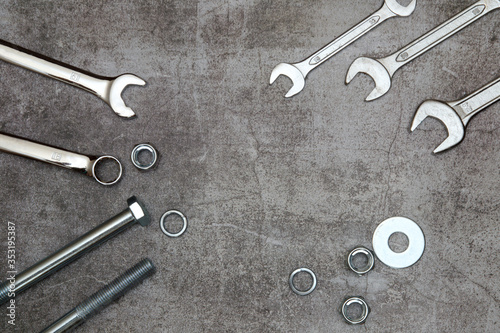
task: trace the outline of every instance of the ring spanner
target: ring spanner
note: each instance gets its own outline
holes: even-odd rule
[[[374,59],[365,57],[361,57],[355,60],[350,67],[346,77],[346,84],[349,84],[354,77],[359,73],[364,73],[372,77],[375,82],[375,89],[367,96],[366,101],[372,101],[382,96],[389,91],[391,87],[393,75],[398,69],[424,53],[469,25],[494,10],[500,8],[500,0],[480,0],[449,20],[413,42],[399,51],[387,57],[380,59]]]
[[[465,133],[465,129],[469,121],[472,117],[492,104],[500,100],[500,78],[499,78],[461,100],[452,102],[444,102],[433,100],[425,101],[418,109],[414,117],[411,129],[413,131],[417,128],[422,121],[428,117],[432,117],[437,119],[444,123],[448,132],[448,137],[433,151],[436,153],[446,150],[460,143],[464,137]]]
[[[356,26],[339,37],[303,61],[298,63],[291,64],[285,63],[281,63],[276,66],[271,73],[270,84],[273,84],[276,79],[281,75],[285,75],[291,79],[293,83],[292,87],[284,97],[291,97],[299,93],[305,87],[305,79],[309,72],[342,50],[368,32],[376,27],[387,19],[397,16],[408,16],[412,14],[416,6],[416,0],[414,0],[406,7],[401,5],[395,0],[385,0],[384,5],[376,12],[368,17]]]
[[[0,59],[18,66],[22,67],[80,88],[93,94],[99,97],[109,105],[117,115],[127,118],[135,116],[134,110],[126,106],[121,96],[122,91],[129,85],[138,85],[142,86],[147,83],[140,78],[132,74],[124,74],[114,78],[109,78],[96,75],[89,73],[84,73],[70,66],[65,66],[61,63],[47,58],[42,58],[14,48],[4,41],[0,41]]]
[[[112,185],[120,180],[122,173],[122,165],[114,156],[104,156],[96,157],[83,155],[67,151],[57,148],[33,142],[28,140],[15,137],[0,133],[0,151],[6,152],[60,166],[64,168],[76,170],[84,173],[89,176],[93,177],[96,181],[103,185]],[[96,174],[96,166],[106,160],[113,160],[119,167],[119,172],[117,177],[110,181],[101,180]]]

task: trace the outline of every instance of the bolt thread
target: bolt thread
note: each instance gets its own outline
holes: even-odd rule
[[[9,281],[5,281],[1,283],[0,284],[0,306],[8,301],[10,297],[8,295],[10,291],[10,283]]]
[[[74,310],[80,318],[84,320],[112,302],[146,278],[154,274],[155,268],[150,259],[146,258],[141,261],[91,296],[78,305]]]

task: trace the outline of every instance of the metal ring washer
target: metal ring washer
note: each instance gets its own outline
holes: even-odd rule
[[[140,169],[145,170],[149,169],[155,165],[156,164],[158,155],[156,150],[152,145],[143,143],[144,144],[140,144],[136,145],[132,151],[131,155],[131,159],[134,166]],[[139,159],[138,159],[140,151],[149,151],[152,155],[152,160],[148,163],[144,164],[140,163]]]
[[[357,324],[361,324],[365,322],[369,314],[370,310],[367,304],[362,297],[351,297],[346,300],[343,303],[341,312],[345,320],[350,324],[356,325]],[[350,318],[347,314],[347,308],[353,304],[357,304],[361,305],[362,309],[362,315],[358,318],[354,318],[356,319]]]
[[[350,252],[348,256],[347,262],[350,269],[359,275],[363,275],[369,272],[374,266],[375,259],[372,251],[364,247],[357,247]],[[352,261],[354,257],[359,254],[364,255],[367,257],[367,264],[364,266],[359,268],[354,265]]]
[[[103,185],[112,185],[116,183],[120,180],[122,176],[123,170],[122,166],[119,160],[115,157],[106,155],[107,156],[102,156],[98,158],[93,162],[92,167],[92,175],[95,180],[99,183]],[[119,167],[119,173],[117,177],[113,180],[112,181],[106,182],[98,178],[96,174],[96,166],[101,162],[108,159],[113,161],[117,163]]]
[[[182,212],[175,210],[169,210],[163,214],[160,220],[160,227],[163,233],[168,236],[171,237],[178,237],[180,236],[186,231],[188,222],[186,217]],[[165,219],[169,216],[174,214],[182,218],[183,222],[183,226],[181,230],[179,232],[175,233],[171,233],[167,231],[164,225]]]
[[[382,222],[376,229],[373,236],[373,247],[376,255],[385,265],[395,268],[405,268],[414,264],[419,260],[423,253],[425,248],[425,240],[424,235],[420,227],[413,221],[404,217],[392,217]],[[396,232],[400,232],[404,234],[408,237],[409,244],[407,249],[401,253],[397,253],[391,250],[389,246],[389,237]]]
[[[294,271],[290,276],[289,281],[289,285],[293,292],[301,296],[303,296],[307,295],[311,293],[315,290],[317,283],[317,279],[315,273],[311,270],[307,268],[299,268]],[[310,275],[312,279],[312,284],[310,288],[304,291],[300,290],[296,288],[293,282],[294,277],[300,272],[304,272]]]

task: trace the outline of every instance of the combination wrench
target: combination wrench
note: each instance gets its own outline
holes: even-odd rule
[[[138,85],[142,86],[147,83],[140,78],[132,74],[123,74],[115,78],[108,78],[89,73],[84,73],[73,67],[65,66],[61,63],[47,58],[42,58],[28,53],[28,51],[13,48],[10,44],[0,40],[0,59],[15,65],[22,67],[80,88],[93,94],[99,97],[108,104],[117,115],[126,118],[130,118],[136,115],[131,108],[126,106],[121,96],[122,91],[129,85]]]
[[[345,33],[306,59],[301,62],[292,64],[285,63],[281,63],[276,66],[271,73],[270,84],[273,84],[276,79],[281,75],[287,76],[292,81],[293,86],[284,97],[291,97],[302,91],[305,85],[305,79],[308,73],[361,37],[365,34],[379,25],[387,19],[397,16],[408,16],[412,14],[416,6],[416,0],[412,0],[410,4],[406,6],[402,6],[395,0],[385,0],[383,6],[376,12],[368,17],[356,26]]]
[[[481,88],[468,96],[458,101],[450,102],[444,102],[433,100],[425,101],[417,110],[412,123],[411,130],[412,132],[419,126],[422,121],[428,117],[433,117],[443,122],[448,132],[448,137],[433,151],[436,153],[446,150],[458,144],[463,140],[465,133],[465,128],[472,117],[494,103],[500,100],[500,77],[494,81]]]
[[[500,0],[480,0],[449,20],[434,29],[416,40],[399,51],[382,59],[374,59],[366,57],[360,57],[353,62],[348,71],[346,78],[346,84],[349,84],[358,73],[364,73],[372,77],[375,83],[375,89],[367,96],[366,101],[372,101],[382,96],[389,91],[391,87],[393,74],[401,67],[408,63],[477,20],[494,10],[500,8]]]
[[[103,185],[112,185],[120,180],[122,173],[122,166],[118,159],[112,156],[99,156],[101,157],[88,156],[67,151],[61,149],[27,140],[0,133],[0,151],[14,154],[52,164],[65,168],[79,171],[94,178],[97,182]],[[96,167],[105,160],[110,160],[118,165],[118,175],[111,181],[100,179],[96,173]]]

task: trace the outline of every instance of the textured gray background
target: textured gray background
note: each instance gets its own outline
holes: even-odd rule
[[[120,159],[126,169],[121,183],[107,188],[77,173],[4,153],[0,154],[0,267],[6,267],[7,222],[17,224],[17,268],[24,269],[125,208],[128,196],[137,195],[148,206],[154,221],[148,228],[134,227],[17,297],[16,332],[37,332],[145,256],[158,266],[158,273],[85,324],[77,331],[81,332],[498,332],[500,323],[499,241],[500,172],[500,104],[494,105],[471,120],[465,140],[457,147],[436,157],[431,152],[447,135],[439,121],[427,120],[414,134],[408,131],[416,107],[426,99],[456,100],[499,76],[500,12],[492,13],[397,72],[391,92],[371,104],[363,101],[374,85],[365,75],[345,87],[344,78],[350,64],[357,56],[384,56],[392,53],[475,1],[471,0],[420,0],[412,17],[391,19],[311,73],[303,92],[291,99],[282,98],[291,83],[283,77],[269,87],[269,76],[276,63],[300,61],[381,7],[382,0],[310,0],[144,1],[0,1],[0,39],[107,77],[129,72],[146,79],[148,86],[128,88],[122,96],[139,116],[133,120],[120,119],[103,101],[78,89],[0,61],[0,130],[86,154],[112,154]],[[346,253],[357,244],[371,247],[372,232],[381,221],[400,214],[419,222],[428,242],[422,259],[410,269],[394,270],[377,261],[376,269],[362,278],[345,269]],[[337,310],[343,298],[350,295],[364,295],[373,310],[364,328],[347,326]],[[143,174],[133,167],[128,157],[135,143],[152,142],[162,154],[158,169]],[[291,292],[286,281],[291,271],[304,265],[316,271],[319,285],[313,294],[302,298]],[[188,232],[178,240],[165,237],[158,228],[159,217],[168,209],[181,209],[189,218]],[[7,322],[5,304],[0,319],[2,331],[15,331]]]

